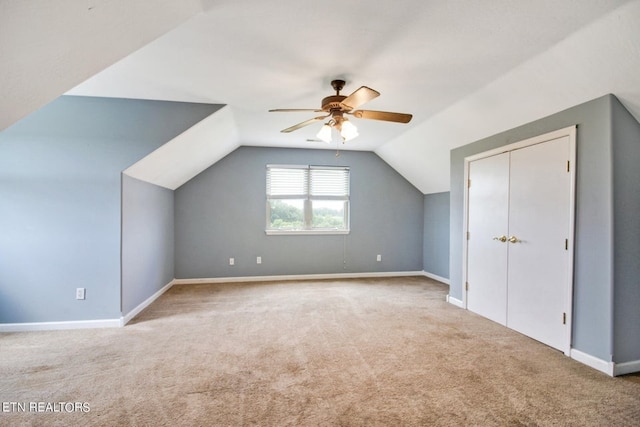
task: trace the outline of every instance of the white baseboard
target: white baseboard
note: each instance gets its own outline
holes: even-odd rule
[[[117,319],[106,319],[94,320],[72,321],[46,322],[13,323],[0,324],[0,332],[18,332],[31,331],[54,330],[81,329],[106,328],[120,327],[123,326],[121,317]]]
[[[640,372],[640,360],[631,361],[620,363],[614,363],[613,376],[617,376],[622,375],[638,372]]]
[[[586,365],[604,373],[610,376],[614,376],[614,363],[603,360],[591,355],[578,350],[572,348],[570,351],[570,357],[575,360]]]
[[[174,279],[147,299],[132,310],[128,313],[122,317],[122,326],[126,325],[130,321],[147,307],[151,304],[159,297],[169,289],[173,286],[175,279]]]
[[[202,278],[186,279],[174,279],[173,284],[177,285],[190,284],[220,283],[243,282],[285,281],[298,280],[311,280],[334,279],[361,278],[392,277],[423,276],[423,272],[419,271],[404,271],[400,272],[375,272],[353,273],[306,274],[298,275],[251,276],[235,277]]]
[[[450,285],[450,283],[449,279],[443,277],[424,271],[422,273],[424,276],[443,283],[447,285]]]
[[[402,271],[400,272],[376,272],[354,273],[320,274],[292,275],[262,276],[230,277],[190,279],[174,279],[153,295],[122,317],[115,319],[105,319],[74,321],[17,323],[0,323],[0,332],[13,332],[55,330],[122,327],[174,285],[179,284],[215,283],[236,282],[276,281],[293,280],[309,280],[355,278],[396,277],[423,276],[423,271]]]
[[[85,320],[81,321],[42,322],[18,323],[10,323],[0,324],[0,332],[20,332],[33,331],[56,330],[81,329],[109,328],[122,327],[153,302],[173,285],[173,280],[126,315],[116,319]]]
[[[447,295],[446,298],[446,302],[447,302],[453,305],[464,309],[464,305],[463,301],[460,300],[453,297],[449,295]]]

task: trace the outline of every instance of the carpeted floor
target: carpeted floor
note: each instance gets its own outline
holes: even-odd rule
[[[248,425],[273,426],[521,426],[640,426],[640,375],[612,378],[572,360],[550,348],[444,301],[448,288],[429,279],[415,278],[194,285],[175,286],[124,328],[0,334],[0,401],[7,410],[0,412],[0,425],[121,426],[239,426]],[[41,402],[41,412],[30,411],[32,402]],[[79,402],[78,408],[58,402]]]

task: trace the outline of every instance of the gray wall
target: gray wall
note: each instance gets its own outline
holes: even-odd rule
[[[174,191],[122,175],[122,314],[127,314],[174,279]]]
[[[614,362],[622,362],[640,360],[640,186],[640,125],[615,98],[612,103],[613,158],[614,249]]]
[[[86,320],[119,318],[121,314],[121,264],[121,171],[191,126],[217,110],[220,106],[151,101],[64,96],[0,133],[0,323]],[[76,287],[86,287],[86,301],[75,301]]]
[[[241,147],[181,187],[176,190],[176,258],[175,265],[177,278],[207,278],[216,277],[392,271],[422,271],[423,213],[423,195],[376,155],[370,152],[344,151],[338,158],[332,150],[315,150]],[[351,166],[351,233],[347,235],[286,236],[265,234],[265,176],[267,164],[306,164]],[[229,257],[235,257],[236,266],[229,266]],[[256,256],[262,256],[262,265],[256,265]],[[376,262],[376,254],[382,254],[382,262]]]
[[[441,193],[428,194],[424,196],[424,220],[423,259],[423,267],[424,271],[447,279],[449,278],[450,212],[450,192],[443,192]]]
[[[488,150],[569,126],[577,124],[577,176],[574,289],[573,347],[603,360],[612,360],[612,324],[613,230],[613,192],[611,106],[616,100],[611,94],[530,123],[459,148],[451,150],[451,222],[450,295],[462,300],[462,248],[464,224],[463,206],[464,188],[464,158]]]

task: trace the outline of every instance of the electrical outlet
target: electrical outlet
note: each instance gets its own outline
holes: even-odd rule
[[[235,260],[232,256],[230,259],[229,257],[229,265],[233,266],[234,264],[235,266]]]
[[[256,261],[257,264],[261,264],[262,263],[262,259],[261,256],[257,256]]]
[[[77,288],[76,291],[76,299],[79,300],[84,300],[85,298],[85,288]]]
[[[382,258],[381,254],[378,254],[376,258],[376,260],[377,262],[381,262]]]

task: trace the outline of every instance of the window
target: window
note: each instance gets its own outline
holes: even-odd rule
[[[266,230],[267,234],[345,234],[349,232],[349,167],[314,166],[267,165],[266,182]]]

